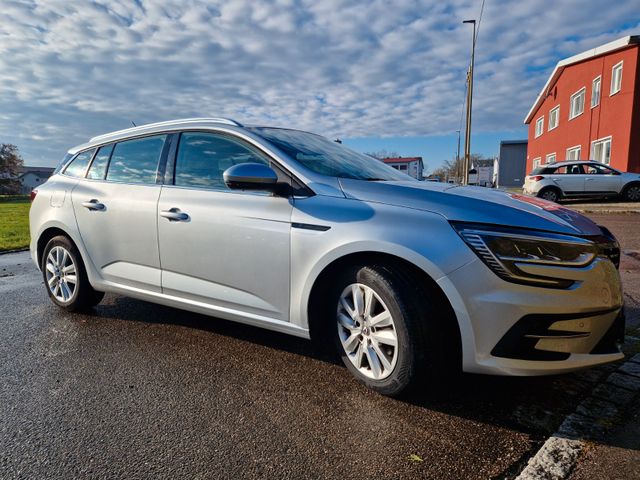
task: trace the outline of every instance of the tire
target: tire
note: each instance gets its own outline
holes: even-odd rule
[[[78,250],[71,240],[65,236],[56,236],[49,241],[45,247],[41,262],[41,268],[46,289],[50,299],[58,306],[68,311],[81,311],[96,305],[102,300],[104,293],[94,290],[89,282],[81,256]]]
[[[552,202],[558,202],[560,198],[560,193],[557,189],[553,188],[547,188],[538,193],[538,197]]]
[[[640,201],[640,183],[634,183],[625,187],[625,188],[622,194],[623,199],[628,202],[635,202]]]
[[[425,385],[426,377],[447,372],[451,369],[442,364],[447,357],[442,351],[445,346],[434,320],[445,318],[438,315],[440,308],[410,277],[397,270],[378,265],[361,265],[351,267],[337,275],[332,280],[325,297],[328,307],[323,316],[331,323],[332,336],[339,355],[347,368],[359,381],[378,393],[389,396],[398,396],[404,392],[415,389],[416,385]],[[354,311],[356,294],[360,301],[360,318]],[[367,298],[373,298],[372,302],[367,303]],[[427,312],[435,314],[430,317]],[[354,318],[359,318],[358,324]]]

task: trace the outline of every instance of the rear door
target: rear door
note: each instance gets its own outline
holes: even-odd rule
[[[91,260],[105,281],[121,285],[161,292],[156,210],[161,188],[158,182],[158,167],[167,143],[167,135],[155,135],[104,146],[96,153],[84,179],[80,181],[72,193],[72,201],[81,237]]]
[[[595,164],[589,164],[585,166],[587,170],[585,193],[590,194],[612,194],[620,192],[621,182],[621,175],[617,172],[603,165]]]
[[[223,172],[232,165],[245,162],[270,163],[270,159],[254,147],[234,137],[206,132],[183,132],[180,137],[175,162],[175,174],[165,181],[158,205],[158,225],[163,293],[206,304],[215,308],[224,316],[231,318],[239,312],[284,321],[289,321],[290,238],[292,205],[292,199],[263,192],[229,190],[223,180]]]
[[[581,195],[584,193],[585,185],[585,177],[583,168],[581,164],[574,164],[572,165],[566,165],[557,168],[553,174],[548,176],[561,188],[564,195]]]

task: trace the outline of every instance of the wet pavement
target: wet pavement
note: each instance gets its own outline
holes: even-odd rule
[[[25,253],[0,255],[0,478],[352,478],[501,478],[514,476],[561,421],[613,367],[607,366],[574,374],[551,377],[519,378],[464,375],[449,385],[426,385],[425,391],[403,400],[384,398],[359,385],[339,363],[304,340],[110,294],[90,314],[71,314],[58,309],[48,299],[39,273]],[[607,217],[600,220],[619,236],[625,250],[638,250],[640,217]],[[640,260],[627,255],[621,266],[628,298],[639,299]]]

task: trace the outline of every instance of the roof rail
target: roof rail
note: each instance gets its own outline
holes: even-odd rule
[[[178,125],[185,124],[207,122],[219,123],[241,127],[243,125],[232,119],[221,117],[204,117],[202,118],[189,118],[158,122],[129,128],[102,134],[91,138],[89,142],[94,142],[99,140],[106,139],[110,137],[127,133],[133,133],[155,127]]]

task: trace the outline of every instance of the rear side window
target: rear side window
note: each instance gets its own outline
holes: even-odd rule
[[[84,177],[86,170],[87,166],[93,155],[96,149],[92,149],[80,153],[71,161],[64,171],[64,174],[73,177]]]
[[[267,156],[243,143],[230,138],[208,133],[189,132],[181,134],[176,161],[175,172],[175,185],[180,186],[227,189],[223,179],[223,172],[233,165],[250,162],[269,165],[270,161]]]
[[[538,167],[533,169],[530,175],[539,175],[545,173],[549,173],[549,169],[545,167]]]
[[[167,135],[161,135],[116,143],[114,147],[109,165],[106,179],[109,181],[130,183],[151,184],[155,184],[158,164]]]
[[[113,149],[114,145],[108,145],[106,146],[100,147],[91,165],[87,174],[87,178],[92,179],[99,179],[101,180],[105,178],[106,170],[111,153]]]

